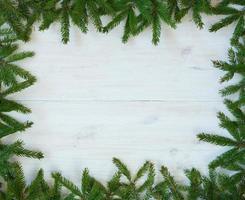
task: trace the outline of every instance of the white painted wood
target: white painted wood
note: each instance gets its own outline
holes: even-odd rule
[[[122,44],[120,38],[122,26],[107,35],[96,33],[93,29],[86,35],[81,35],[78,31],[73,29],[71,35],[71,42],[67,45],[61,44],[58,32],[59,26],[54,26],[49,30],[42,33],[35,31],[32,37],[32,41],[22,46],[23,50],[34,50],[37,55],[33,59],[23,62],[23,65],[37,76],[38,81],[36,85],[22,93],[12,97],[29,106],[34,111],[30,116],[16,115],[21,120],[31,120],[35,122],[34,126],[24,134],[18,134],[7,139],[8,141],[17,138],[23,139],[28,147],[42,150],[46,156],[42,161],[35,161],[28,159],[21,159],[29,182],[36,169],[43,167],[46,172],[61,170],[66,176],[79,183],[79,173],[84,167],[89,167],[92,174],[104,181],[108,179],[113,170],[111,160],[113,156],[123,159],[134,170],[147,159],[154,161],[159,168],[161,164],[167,165],[178,179],[183,179],[183,169],[194,166],[200,169],[205,173],[207,169],[207,163],[223,150],[207,144],[197,142],[195,135],[203,131],[215,131],[220,134],[225,132],[218,127],[216,116],[217,111],[224,109],[218,91],[220,87],[218,80],[222,73],[212,67],[210,59],[225,59],[232,28],[221,31],[215,34],[209,33],[207,29],[199,31],[187,17],[184,22],[175,30],[164,27],[162,40],[159,46],[155,47],[150,43],[151,37],[149,30],[126,44]],[[207,26],[218,20],[216,16],[205,18]]]

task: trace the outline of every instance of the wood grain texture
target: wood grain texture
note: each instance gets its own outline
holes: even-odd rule
[[[162,163],[169,167],[178,179],[183,179],[183,169],[194,166],[206,173],[207,163],[223,150],[207,144],[197,142],[196,134],[202,131],[214,131],[225,134],[223,130],[219,129],[216,114],[218,110],[225,110],[218,92],[221,87],[218,82],[221,73],[212,67],[211,59],[225,59],[231,34],[232,28],[221,31],[215,34],[208,32],[207,28],[203,30],[198,30],[188,17],[174,30],[165,27],[160,45],[155,48],[151,43],[151,34],[149,30],[138,37],[129,41],[126,45],[121,43],[120,38],[122,26],[107,35],[96,33],[93,29],[86,35],[81,35],[76,29],[72,29],[71,42],[67,45],[61,44],[58,33],[59,25],[52,26],[51,29],[42,33],[34,31],[31,42],[22,45],[23,50],[34,50],[37,56],[22,63],[29,70],[38,77],[38,81],[36,85],[20,94],[11,97],[29,106],[34,111],[30,116],[14,115],[22,120],[32,120],[36,124],[24,134],[18,134],[7,139],[22,138],[28,147],[42,150],[46,156],[42,161],[35,161],[27,159],[21,159],[29,182],[36,169],[43,167],[46,173],[56,170],[62,171],[64,175],[79,183],[79,175],[82,168],[89,167],[92,174],[104,181],[109,178],[113,168],[110,160],[115,156],[128,163],[131,169],[135,169],[146,160],[153,160],[158,168]],[[216,17],[206,17],[205,22],[208,26],[218,19]]]

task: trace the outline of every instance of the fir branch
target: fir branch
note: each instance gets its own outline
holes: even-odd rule
[[[212,134],[208,134],[202,133],[200,134],[198,134],[198,138],[202,141],[203,141],[217,145],[222,146],[238,146],[241,144],[229,138],[217,135]]]
[[[71,7],[71,13],[70,13],[72,21],[76,26],[78,26],[83,33],[87,33],[88,29],[87,24],[88,26],[88,14],[86,8],[86,1],[76,0]]]
[[[210,0],[195,0],[191,1],[187,0],[180,0],[181,8],[176,10],[175,18],[179,21],[191,10],[192,12],[192,17],[194,22],[199,29],[202,29],[204,25],[201,15],[203,13],[207,14],[211,14],[212,10],[210,3]]]
[[[120,181],[121,179],[121,174],[120,172],[116,172],[113,176],[109,182],[108,180],[107,187],[108,189],[107,196],[109,199],[113,198],[114,194],[116,193],[118,189],[121,185]]]
[[[236,148],[232,148],[234,149],[229,150],[224,153],[220,155],[209,164],[209,167],[212,168],[216,168],[220,166],[220,167],[227,168],[229,169],[231,164],[232,165],[238,163],[243,159],[244,159],[245,154],[245,150],[243,150]]]
[[[39,159],[43,158],[43,154],[41,152],[33,151],[24,148],[21,140],[9,145],[2,144],[1,139],[9,135],[13,134],[17,132],[26,130],[28,128],[32,126],[32,122],[20,122],[7,114],[13,111],[24,113],[29,113],[30,109],[14,101],[8,100],[4,98],[6,96],[11,93],[18,92],[30,86],[34,83],[36,79],[27,71],[17,65],[16,62],[32,56],[35,54],[32,52],[16,52],[18,49],[18,45],[15,44],[16,38],[17,38],[11,29],[5,26],[5,24],[0,21],[0,177],[3,177],[5,179],[9,179],[16,171],[17,175],[15,178],[15,185],[18,186],[18,190],[11,192],[12,183],[8,188],[11,190],[8,194],[10,199],[15,198],[19,199],[22,198],[20,189],[21,181],[23,177],[20,166],[15,163],[11,163],[10,160],[13,156],[22,156]],[[9,1],[8,3],[13,3]],[[0,16],[1,19],[1,13]]]
[[[190,170],[185,170],[185,173],[190,182],[190,185],[186,187],[186,189],[188,193],[187,199],[190,200],[197,200],[201,195],[202,197],[202,189],[203,191],[202,184],[202,176],[200,172],[197,169],[193,168]]]
[[[113,157],[113,162],[118,169],[120,173],[124,175],[130,182],[131,180],[131,174],[126,165],[119,160],[120,159],[114,158]]]
[[[28,52],[24,52],[13,54],[7,57],[6,60],[7,63],[10,63],[25,59],[31,57],[35,56],[34,55],[34,52],[30,52],[26,51]]]
[[[178,186],[174,179],[170,174],[167,168],[163,166],[162,166],[160,171],[163,176],[168,188],[170,189],[168,190],[170,190],[173,197],[173,199],[178,200],[183,200],[184,198],[180,191],[179,190]]]
[[[62,37],[62,41],[65,45],[69,40],[69,29],[70,25],[69,12],[69,4],[70,0],[64,0],[62,1],[61,16],[61,31]]]
[[[242,139],[241,135],[239,131],[239,128],[243,125],[239,122],[230,120],[224,113],[220,112],[218,113],[218,117],[220,121],[220,127],[226,129],[236,141],[241,141]]]
[[[0,131],[0,139],[7,136],[17,132],[19,131],[23,131],[31,127],[33,123],[31,122],[22,123],[7,115],[2,113],[0,113]]]
[[[146,28],[149,26],[152,26],[153,39],[152,40],[153,44],[157,45],[160,39],[161,27],[161,21],[169,25],[175,29],[175,22],[171,18],[169,11],[168,6],[165,1],[148,0],[143,2],[137,1],[132,1],[124,0],[125,4],[124,3],[124,8],[120,10],[117,15],[113,19],[113,20],[106,25],[102,31],[107,32],[111,30],[121,23],[122,21],[126,20],[124,28],[124,34],[122,40],[124,43],[127,42],[130,36],[135,36],[142,32]],[[138,9],[140,13],[137,17],[134,9]]]
[[[240,37],[244,36],[245,32],[245,25],[244,18],[245,16],[244,7],[240,8],[242,9],[236,8],[235,9],[232,5],[236,4],[234,5],[245,6],[239,1],[230,1],[224,0],[221,2],[214,8],[213,9],[214,14],[219,15],[226,15],[228,16],[222,19],[218,22],[212,25],[210,29],[211,32],[215,32],[233,23],[236,23],[235,31],[234,29],[232,40],[231,38],[232,43],[236,43],[238,42]]]
[[[78,197],[82,199],[83,200],[93,200],[91,199],[103,200],[106,193],[105,194],[105,189],[103,185],[90,176],[88,171],[86,168],[83,172],[82,181],[81,180],[82,185],[81,186],[81,190],[69,180],[63,177],[62,177],[60,173],[54,173],[52,174],[53,178],[57,181],[58,184],[60,184],[69,190],[72,194],[69,198]]]
[[[8,23],[8,24],[11,28],[17,34],[18,38],[22,39],[22,40],[26,41],[29,39],[29,35],[26,35],[25,32],[25,26],[23,22],[24,21],[26,20],[23,14],[19,11],[18,7],[18,3],[16,1],[6,0],[1,0],[0,3],[0,18],[4,18],[4,22]]]
[[[69,190],[74,194],[77,196],[82,197],[83,197],[82,193],[80,192],[79,188],[70,181],[67,179],[63,177],[62,177],[60,173],[53,173],[52,176],[55,180],[63,186],[67,188]]]
[[[17,103],[17,102],[5,99],[0,99],[0,103],[1,107],[0,108],[0,112],[10,112],[14,111],[19,112],[26,114],[26,113],[30,113],[31,111],[30,109],[26,107],[21,104]]]

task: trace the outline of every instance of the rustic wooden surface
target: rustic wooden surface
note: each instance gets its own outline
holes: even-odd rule
[[[221,87],[217,81],[222,73],[212,67],[211,60],[218,59],[226,59],[232,28],[223,30],[215,34],[207,32],[209,25],[216,21],[218,17],[204,17],[207,28],[199,31],[187,16],[183,23],[175,30],[164,27],[161,43],[156,47],[151,44],[151,34],[149,30],[132,40],[126,45],[121,43],[122,25],[107,35],[98,34],[93,29],[86,35],[81,34],[77,29],[72,29],[71,41],[67,46],[60,43],[59,25],[52,26],[50,30],[43,32],[34,31],[32,41],[21,46],[25,50],[34,50],[37,56],[22,63],[25,67],[38,77],[38,81],[36,85],[20,94],[12,97],[29,106],[34,112],[29,115],[14,115],[23,120],[31,120],[36,124],[24,134],[18,134],[7,139],[10,140],[19,138],[24,140],[27,147],[42,150],[45,154],[45,159],[38,161],[27,159],[20,159],[24,167],[29,182],[38,168],[44,168],[46,174],[58,170],[78,184],[82,168],[88,167],[91,173],[103,181],[108,179],[114,169],[111,160],[114,156],[123,160],[134,170],[147,159],[155,162],[157,169],[163,164],[169,167],[179,181],[183,179],[183,169],[195,167],[207,173],[207,163],[223,150],[220,148],[197,141],[196,134],[203,131],[208,131],[226,134],[224,130],[219,129],[216,114],[218,110],[225,110],[218,92]]]

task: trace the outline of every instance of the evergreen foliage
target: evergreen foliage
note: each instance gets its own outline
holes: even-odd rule
[[[23,143],[21,141],[17,141],[11,144],[3,144],[1,140],[5,137],[20,131],[23,131],[30,127],[33,124],[30,122],[20,122],[9,115],[8,113],[11,112],[29,113],[30,109],[21,104],[11,100],[7,99],[7,95],[18,92],[28,87],[34,83],[36,79],[27,71],[23,69],[16,64],[17,61],[33,56],[33,52],[24,52],[16,53],[18,46],[16,43],[17,38],[11,29],[6,26],[2,20],[0,23],[0,176],[5,179],[9,179],[12,175],[16,165],[8,161],[13,155],[19,156],[23,156],[35,158],[43,158],[42,153],[28,150],[23,147]]]
[[[218,117],[220,121],[220,126],[228,131],[231,137],[226,137],[217,135],[207,134],[199,134],[198,136],[201,140],[218,145],[223,146],[227,146],[232,147],[230,150],[224,153],[212,162],[210,163],[210,167],[214,168],[219,166],[227,168],[233,167],[234,164],[239,166],[239,163],[243,165],[245,161],[245,115],[243,107],[244,107],[245,87],[245,46],[243,40],[242,42],[235,44],[233,48],[229,50],[229,62],[219,61],[214,61],[214,66],[224,71],[225,71],[225,75],[221,78],[221,82],[226,82],[230,80],[236,75],[240,76],[240,80],[236,83],[228,86],[221,90],[221,94],[224,96],[237,95],[238,97],[236,101],[232,101],[227,98],[224,102],[229,111],[232,113],[233,117],[232,119],[223,113],[222,112],[218,113]],[[243,166],[243,171],[245,170]]]
[[[221,82],[228,82],[236,76],[241,77],[236,79],[240,79],[237,83],[227,86],[220,91],[223,96],[230,96],[232,95],[237,97],[236,100],[225,99],[224,103],[232,115],[232,118],[221,112],[218,113],[218,117],[220,122],[220,127],[225,128],[230,135],[227,137],[215,134],[210,134],[202,133],[197,136],[200,140],[221,146],[228,147],[227,151],[220,155],[209,164],[209,168],[213,169],[217,168],[217,167],[232,171],[232,175],[228,177],[223,177],[221,181],[228,179],[231,181],[226,184],[232,184],[236,186],[243,185],[244,189],[245,173],[245,114],[244,110],[245,100],[244,102],[245,92],[245,46],[244,39],[243,37],[234,42],[233,40],[233,47],[229,51],[229,62],[221,61],[214,61],[214,66],[224,71],[225,75],[221,78]]]
[[[184,199],[193,200],[203,199],[208,200],[245,200],[245,115],[244,111],[245,97],[245,29],[244,23],[245,11],[245,0],[223,0],[213,8],[210,0],[74,0],[0,0],[0,181],[0,200],[151,200],[180,200]],[[210,31],[214,32],[233,23],[237,23],[231,40],[232,46],[228,53],[229,61],[213,61],[215,67],[225,72],[224,76],[220,79],[221,83],[232,81],[233,83],[223,88],[219,93],[226,98],[224,102],[230,113],[218,112],[220,127],[227,131],[228,136],[206,133],[199,134],[198,138],[203,141],[226,148],[225,152],[209,163],[209,176],[202,175],[196,168],[185,170],[187,184],[183,184],[175,180],[165,165],[160,168],[161,179],[157,181],[155,177],[158,171],[152,163],[147,160],[134,175],[121,160],[114,158],[113,162],[117,170],[105,186],[90,175],[88,169],[83,170],[80,188],[57,172],[52,174],[54,184],[49,184],[45,181],[43,171],[39,171],[36,177],[30,184],[26,184],[23,171],[20,164],[12,160],[12,156],[24,156],[39,159],[43,157],[42,153],[25,149],[21,141],[17,141],[11,144],[2,143],[3,138],[31,127],[32,122],[21,122],[12,117],[9,112],[29,113],[30,109],[18,102],[9,99],[9,95],[22,91],[35,83],[35,77],[18,65],[17,61],[34,56],[34,52],[19,52],[17,43],[19,39],[26,41],[29,39],[33,24],[39,22],[39,30],[47,30],[54,23],[58,21],[61,25],[62,43],[67,43],[70,38],[69,30],[72,24],[78,27],[83,33],[87,33],[89,21],[93,24],[97,31],[107,33],[121,23],[124,23],[124,32],[121,40],[126,43],[130,37],[136,36],[146,29],[150,27],[152,31],[152,44],[158,44],[160,40],[162,23],[174,28],[183,18],[190,11],[193,19],[198,28],[203,28],[202,14],[226,15],[222,19],[211,27]],[[103,24],[102,16],[109,16],[111,20],[107,24]]]
[[[121,23],[124,23],[124,32],[122,38],[122,42],[127,42],[130,37],[138,35],[147,28],[151,26],[152,32],[152,42],[156,45],[160,40],[162,23],[166,24],[175,29],[177,23],[181,22],[181,20],[190,10],[192,13],[192,17],[197,27],[202,28],[204,24],[201,17],[201,13],[212,14],[212,8],[209,0],[143,0],[145,1],[137,0],[49,0],[41,1],[33,0],[0,0],[0,16],[5,20],[15,32],[19,38],[26,41],[29,39],[33,24],[37,21],[40,23],[39,30],[47,30],[53,22],[59,22],[61,26],[62,43],[67,43],[69,40],[69,31],[71,23],[78,27],[83,33],[87,33],[88,29],[88,24],[91,20],[97,31],[107,33]],[[105,25],[104,26],[102,18],[104,16],[111,18],[110,22]]]
[[[158,183],[155,179],[155,168],[153,164],[149,162],[145,162],[139,169],[134,176],[132,174],[128,167],[118,159],[114,158],[113,161],[117,168],[118,169],[106,186],[105,186],[97,180],[89,175],[88,169],[85,169],[82,174],[81,184],[80,188],[69,180],[65,178],[59,173],[53,173],[52,175],[54,180],[53,185],[48,184],[44,179],[44,175],[42,170],[39,171],[35,179],[28,185],[25,183],[24,176],[21,166],[17,163],[14,164],[13,178],[8,180],[5,186],[5,190],[0,192],[0,200],[85,200],[166,200],[184,200],[182,199],[195,200],[201,199],[208,200],[224,199],[231,200],[241,200],[245,199],[245,182],[243,181],[239,182],[239,184],[235,184],[235,180],[230,178],[228,175],[211,170],[208,176],[204,176],[196,169],[186,170],[186,175],[188,180],[186,186],[176,182],[166,167],[162,166],[160,172],[163,178]],[[62,187],[66,188],[65,192],[63,192]],[[144,182],[140,181],[141,178]]]
[[[113,7],[115,7],[117,11],[111,22],[108,23],[104,28],[104,32],[107,32],[111,30],[121,23],[122,21],[126,20],[124,28],[124,33],[122,39],[123,42],[127,42],[130,36],[134,36],[142,32],[146,28],[150,26],[152,27],[152,40],[153,44],[157,44],[160,40],[161,28],[161,21],[169,25],[175,29],[175,23],[171,16],[169,11],[167,1],[151,0],[142,1],[138,0],[135,1],[131,0],[123,0],[121,1],[114,1]],[[137,16],[136,10],[140,12]]]
[[[53,185],[49,186],[47,182],[44,179],[44,175],[42,170],[41,170],[37,173],[36,178],[32,181],[30,185],[26,185],[24,174],[20,164],[14,162],[13,166],[14,170],[13,171],[12,178],[7,181],[6,185],[4,185],[5,189],[4,191],[0,191],[0,200],[54,200],[60,200],[64,198],[61,198],[62,194],[61,193],[61,186],[55,181]]]
[[[211,32],[214,32],[219,30],[233,23],[236,23],[236,26],[233,34],[232,41],[233,43],[237,43],[240,37],[245,35],[245,10],[244,8],[245,4],[243,0],[223,0],[214,8],[213,9],[213,13],[217,15],[224,15],[228,16],[222,19],[218,22],[213,25],[212,26],[210,29]]]
[[[197,26],[198,28],[202,29],[204,25],[203,21],[202,20],[201,14],[204,13],[208,14],[212,14],[212,9],[210,0],[191,0],[193,1],[185,0],[168,0],[168,3],[171,14],[177,22],[181,22],[181,19],[190,11],[192,11],[192,17],[194,22]]]

